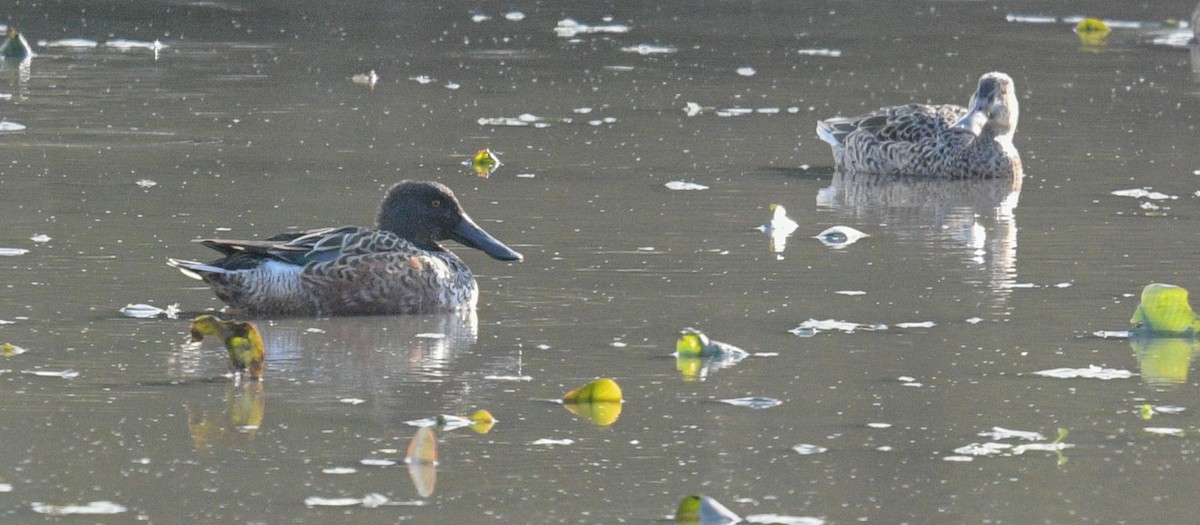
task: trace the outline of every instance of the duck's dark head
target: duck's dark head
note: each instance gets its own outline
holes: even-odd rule
[[[495,259],[505,261],[521,261],[523,256],[493,237],[476,224],[462,209],[461,205],[449,188],[437,182],[415,181],[403,181],[391,187],[380,207],[376,222],[376,228],[393,232],[423,249],[437,251],[445,250],[438,243],[443,240],[453,240],[471,248],[479,249]]]
[[[955,126],[971,130],[977,135],[987,132],[996,137],[1012,137],[1016,129],[1019,113],[1019,106],[1012,78],[1006,74],[998,72],[991,72],[982,76],[968,106],[969,113],[958,122]]]

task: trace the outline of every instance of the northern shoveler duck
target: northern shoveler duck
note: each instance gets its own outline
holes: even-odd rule
[[[449,188],[436,182],[403,181],[390,188],[379,209],[375,229],[354,226],[285,233],[260,241],[201,239],[196,241],[222,253],[224,257],[208,264],[170,258],[168,264],[209,284],[223,303],[252,316],[414,314],[442,312],[475,308],[478,287],[472,273],[460,258],[438,243],[448,239],[479,250],[500,261],[521,261],[523,256],[488,234],[467,215]]]
[[[0,57],[7,59],[18,60],[23,60],[34,55],[31,47],[24,37],[14,27],[9,27],[7,31],[7,38],[0,46]]]
[[[969,178],[987,178],[1020,175],[1021,161],[1012,141],[1017,125],[1019,109],[1013,80],[1005,73],[993,72],[982,76],[968,106],[911,104],[884,108],[852,118],[839,117],[818,122],[817,135],[831,145],[837,170],[847,172],[964,179]]]

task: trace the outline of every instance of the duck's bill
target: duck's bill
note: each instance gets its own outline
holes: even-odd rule
[[[463,219],[451,233],[451,239],[466,246],[480,250],[497,260],[506,261],[521,261],[523,256],[492,236],[476,224],[468,217],[464,215]]]
[[[978,110],[972,110],[953,126],[955,128],[968,130],[977,136],[981,133],[989,118],[982,112]]]

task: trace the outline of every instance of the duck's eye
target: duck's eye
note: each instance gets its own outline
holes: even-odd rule
[[[431,201],[431,206],[434,208],[440,208],[442,204],[442,200],[436,199]]]

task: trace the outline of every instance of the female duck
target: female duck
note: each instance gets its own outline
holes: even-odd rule
[[[439,241],[450,239],[482,251],[498,261],[520,261],[523,256],[494,238],[472,221],[449,189],[440,183],[406,181],[392,186],[380,207],[374,229],[353,226],[286,233],[260,241],[202,239],[197,241],[225,255],[209,264],[169,258],[170,265],[209,284],[222,301],[245,314],[255,316],[409,314],[442,312],[475,308],[478,286],[469,268],[457,256],[440,245]]]
[[[817,135],[831,146],[837,169],[844,172],[900,176],[918,176],[961,179],[1015,176],[1021,173],[1020,157],[1012,142],[1018,119],[1019,110],[1013,80],[1005,73],[993,72],[982,76],[968,106],[911,104],[884,108],[852,118],[839,117],[818,122]]]

